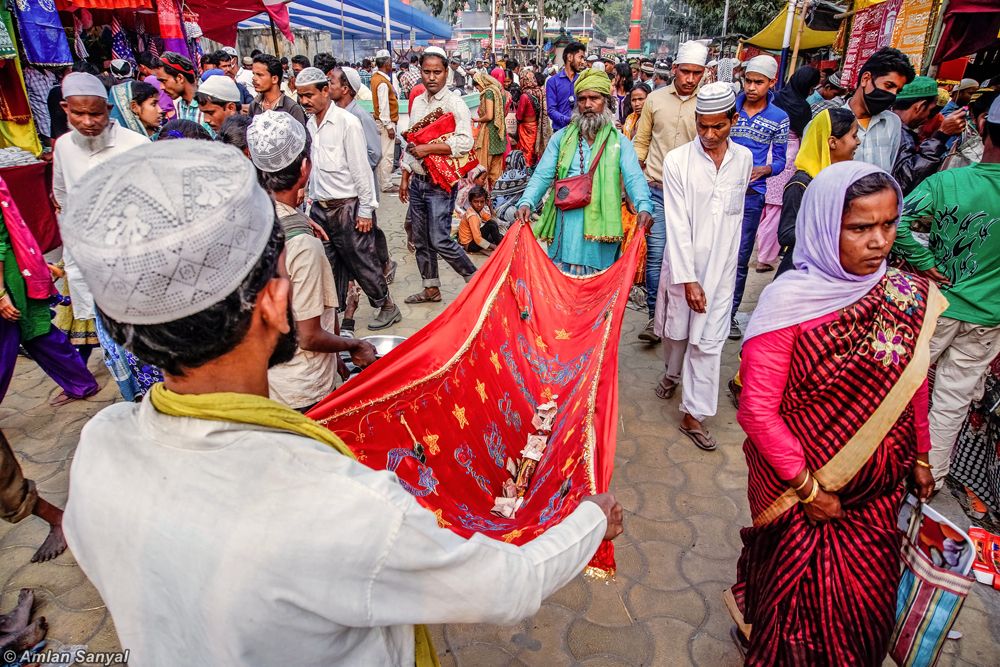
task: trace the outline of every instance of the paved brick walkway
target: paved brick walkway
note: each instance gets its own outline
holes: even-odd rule
[[[652,394],[662,366],[657,351],[634,341],[645,323],[645,315],[631,310],[626,315],[621,352],[621,424],[613,489],[626,509],[625,533],[617,540],[618,575],[614,581],[601,583],[578,578],[547,600],[537,615],[511,627],[485,625],[434,627],[435,642],[444,665],[681,665],[690,664],[724,667],[741,662],[728,636],[731,623],[719,593],[732,583],[740,547],[739,528],[750,523],[745,495],[746,473],[741,447],[743,438],[727,396],[720,398],[720,414],[708,424],[722,444],[716,453],[701,452],[677,431],[679,397],[662,402]],[[69,553],[47,564],[33,565],[28,560],[47,532],[41,521],[30,518],[17,525],[0,524],[0,613],[13,605],[20,587],[34,587],[38,601],[35,613],[49,618],[51,646],[86,643],[94,651],[116,650],[117,640],[109,614]],[[20,360],[13,385],[0,410],[0,424],[43,496],[59,505],[65,504],[69,466],[80,430],[89,417],[118,398],[116,389],[95,353],[91,365],[103,388],[96,397],[52,410],[46,403],[58,388],[30,361]],[[940,665],[1000,665],[1000,593],[978,586],[967,602],[956,625],[965,637],[949,643]],[[392,292],[405,316],[392,332],[408,336],[441,312],[442,305],[404,306],[402,298],[420,289],[414,258],[405,252],[402,232],[389,231],[390,246],[401,265]],[[446,302],[461,289],[461,280],[445,265],[441,267]],[[737,345],[728,343],[723,363],[724,378],[735,370]],[[951,496],[935,501],[935,506],[959,520],[963,516]],[[386,204],[386,219],[401,220],[401,207],[394,201]],[[756,295],[765,281],[751,272],[750,296]],[[359,326],[367,323],[372,314],[366,305],[359,314]]]

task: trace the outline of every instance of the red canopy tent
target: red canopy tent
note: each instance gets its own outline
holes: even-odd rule
[[[933,64],[940,64],[945,61],[972,54],[988,46],[997,40],[1000,33],[1000,3],[995,0],[952,0],[947,4],[939,45],[934,55]]]

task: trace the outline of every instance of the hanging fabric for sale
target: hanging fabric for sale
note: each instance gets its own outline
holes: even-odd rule
[[[645,248],[641,235],[608,270],[584,278],[561,274],[538,244],[528,224],[515,223],[492,256],[450,306],[433,321],[313,409],[309,415],[338,435],[366,466],[395,471],[402,485],[436,516],[440,525],[466,537],[478,533],[516,544],[527,543],[566,516],[586,496],[607,491],[612,476],[617,426],[618,347],[621,325],[638,256]],[[613,547],[605,541],[591,562],[590,575],[608,576],[614,572]]]

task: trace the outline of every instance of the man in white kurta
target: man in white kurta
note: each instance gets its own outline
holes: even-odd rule
[[[95,169],[81,184],[92,196],[72,200],[64,227],[113,336],[150,363],[163,369],[166,382],[154,386],[141,403],[119,403],[100,412],[83,429],[72,467],[69,499],[63,524],[74,557],[106,603],[132,667],[189,665],[414,666],[414,624],[469,622],[512,623],[537,611],[543,599],[578,575],[604,539],[621,533],[621,508],[609,494],[589,497],[561,522],[521,548],[480,535],[467,540],[446,529],[400,485],[393,472],[372,470],[347,455],[344,444],[300,413],[268,399],[268,364],[285,362],[294,351],[288,320],[289,282],[284,266],[283,241],[269,197],[258,185],[253,165],[237,150],[224,144],[183,139],[144,146]]]
[[[86,73],[70,73],[63,81],[63,104],[72,131],[57,141],[53,153],[53,196],[60,210],[66,207],[68,197],[74,196],[73,190],[81,178],[95,166],[136,146],[149,143],[145,136],[120,126],[110,118],[107,91],[98,78]],[[73,259],[72,250],[64,243],[63,256],[75,320],[87,320],[96,318],[93,299]]]
[[[680,409],[684,415],[680,428],[700,449],[715,450],[717,442],[702,426],[705,419],[716,414],[722,348],[729,331],[731,302],[734,290],[744,198],[753,165],[751,151],[729,140],[736,99],[729,84],[715,83],[702,87],[698,94],[696,113],[698,138],[669,152],[664,160],[663,179],[666,244],[659,284],[654,330],[662,338],[666,372],[656,391],[661,398],[670,398],[679,386],[683,387]]]

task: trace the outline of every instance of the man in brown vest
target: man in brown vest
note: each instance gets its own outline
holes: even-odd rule
[[[391,177],[395,151],[396,125],[398,121],[398,100],[391,80],[392,61],[390,53],[386,50],[379,50],[375,56],[376,71],[372,75],[370,85],[372,92],[373,114],[380,134],[382,157],[376,169],[378,185],[383,192],[398,192],[398,188],[392,184]]]

